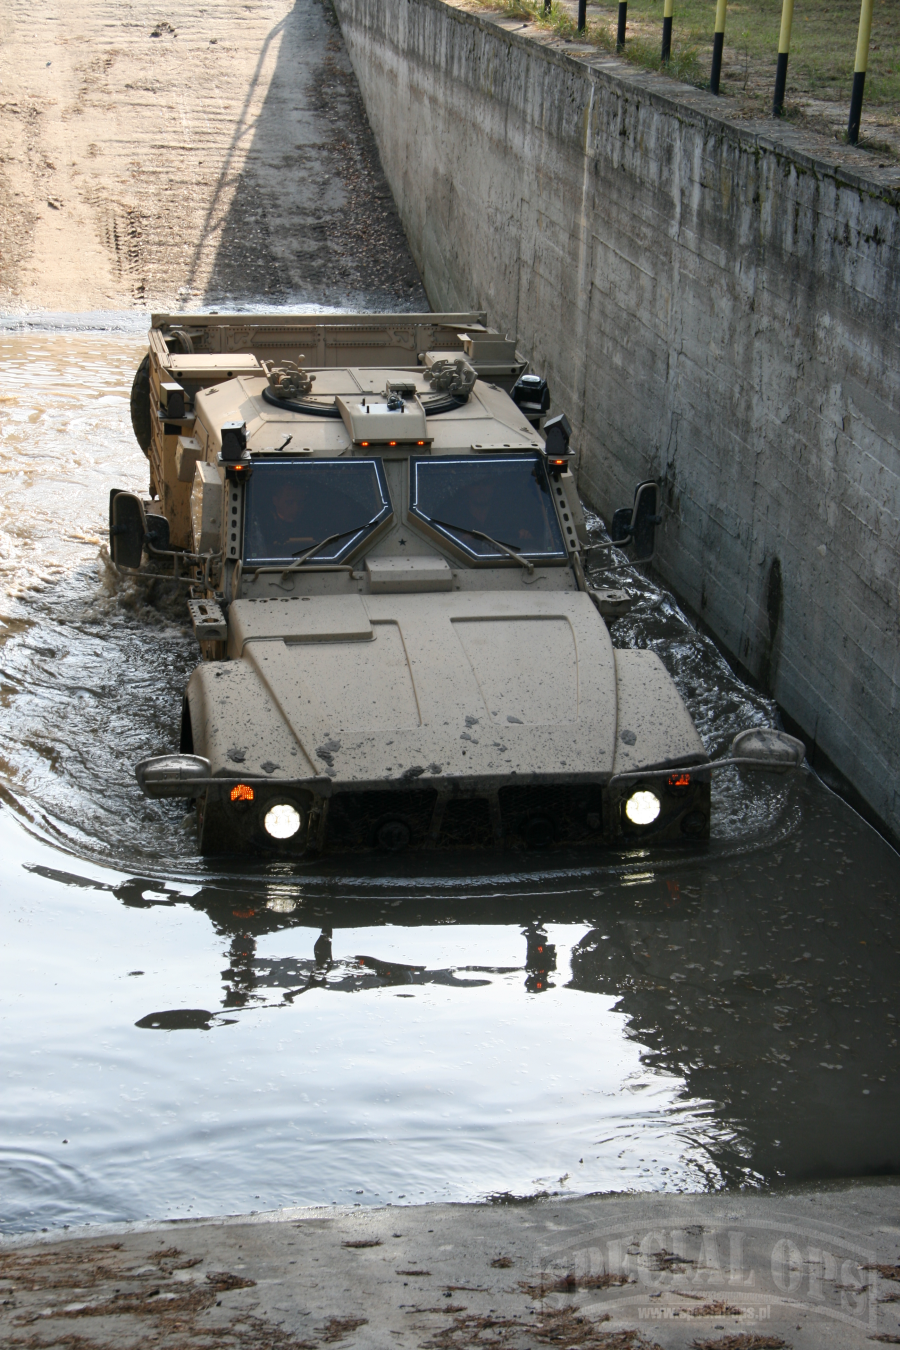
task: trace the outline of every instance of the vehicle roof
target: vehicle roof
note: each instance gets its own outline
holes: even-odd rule
[[[353,441],[345,421],[338,417],[325,417],[278,405],[262,397],[269,384],[265,375],[240,375],[197,393],[195,403],[198,421],[204,426],[212,450],[221,448],[221,426],[232,421],[246,424],[247,445],[250,452],[277,452],[288,434],[293,438],[283,453],[289,456],[306,453],[315,457],[336,458],[351,451]],[[479,454],[494,451],[534,451],[542,448],[543,442],[505,391],[488,382],[478,379],[466,403],[426,418],[431,454]],[[383,398],[388,381],[413,385],[415,397],[426,403],[436,395],[422,368],[371,368],[351,367],[318,369],[307,366],[308,373],[316,377],[311,392],[303,401],[327,406],[337,397],[347,402]],[[400,443],[390,454],[429,453],[413,443]],[[369,453],[382,453],[373,439]]]

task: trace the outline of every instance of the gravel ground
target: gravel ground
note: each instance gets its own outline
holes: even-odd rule
[[[149,10],[128,0],[91,0],[74,7],[10,0],[0,16],[0,309],[82,312],[122,308],[322,304],[422,310],[428,306],[387,186],[334,13],[323,0],[262,0],[254,5],[226,0],[207,10],[191,2]]]

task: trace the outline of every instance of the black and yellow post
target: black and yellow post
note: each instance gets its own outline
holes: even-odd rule
[[[782,115],[785,94],[787,69],[790,44],[793,10],[793,0],[783,0],[776,73],[775,89],[773,103],[773,115],[777,117]]]
[[[859,135],[865,78],[867,67],[873,6],[873,0],[862,0],[856,54],[848,127],[848,140],[852,145],[858,142]]]
[[[664,63],[670,59],[673,16],[674,10],[674,0],[664,0],[664,7],[662,41],[661,59]]]
[[[711,92],[717,95],[719,94],[726,16],[727,0],[717,0],[715,23],[710,85]]]
[[[627,0],[619,0],[618,9],[618,16],[616,46],[616,50],[620,51],[624,50],[627,18]]]
[[[578,7],[577,30],[580,33],[584,33],[586,26],[586,0],[578,0]]]

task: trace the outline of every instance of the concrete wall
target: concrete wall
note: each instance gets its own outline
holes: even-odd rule
[[[438,310],[483,306],[550,380],[555,410],[566,410],[578,432],[582,491],[604,514],[630,501],[637,480],[654,476],[664,483],[668,512],[660,543],[660,572],[852,782],[896,835],[900,835],[900,713],[898,705],[898,536],[900,453],[900,234],[896,196],[726,123],[708,109],[712,99],[641,73],[590,67],[436,0],[334,0],[387,175],[431,302]]]

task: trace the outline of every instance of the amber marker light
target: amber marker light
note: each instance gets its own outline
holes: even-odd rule
[[[688,773],[674,773],[668,779],[668,787],[675,789],[685,789],[689,787],[691,783],[691,775]]]
[[[370,447],[369,446],[369,442],[367,441],[361,441],[360,443],[361,447],[366,448]]]
[[[230,798],[232,802],[243,801],[253,802],[255,796],[253,788],[247,784],[238,784],[231,789]]]
[[[417,446],[422,447],[426,444],[425,443],[424,441],[420,440],[421,441],[417,441]]]
[[[387,443],[391,447],[396,447],[397,445],[397,441],[393,440],[392,440]]]

